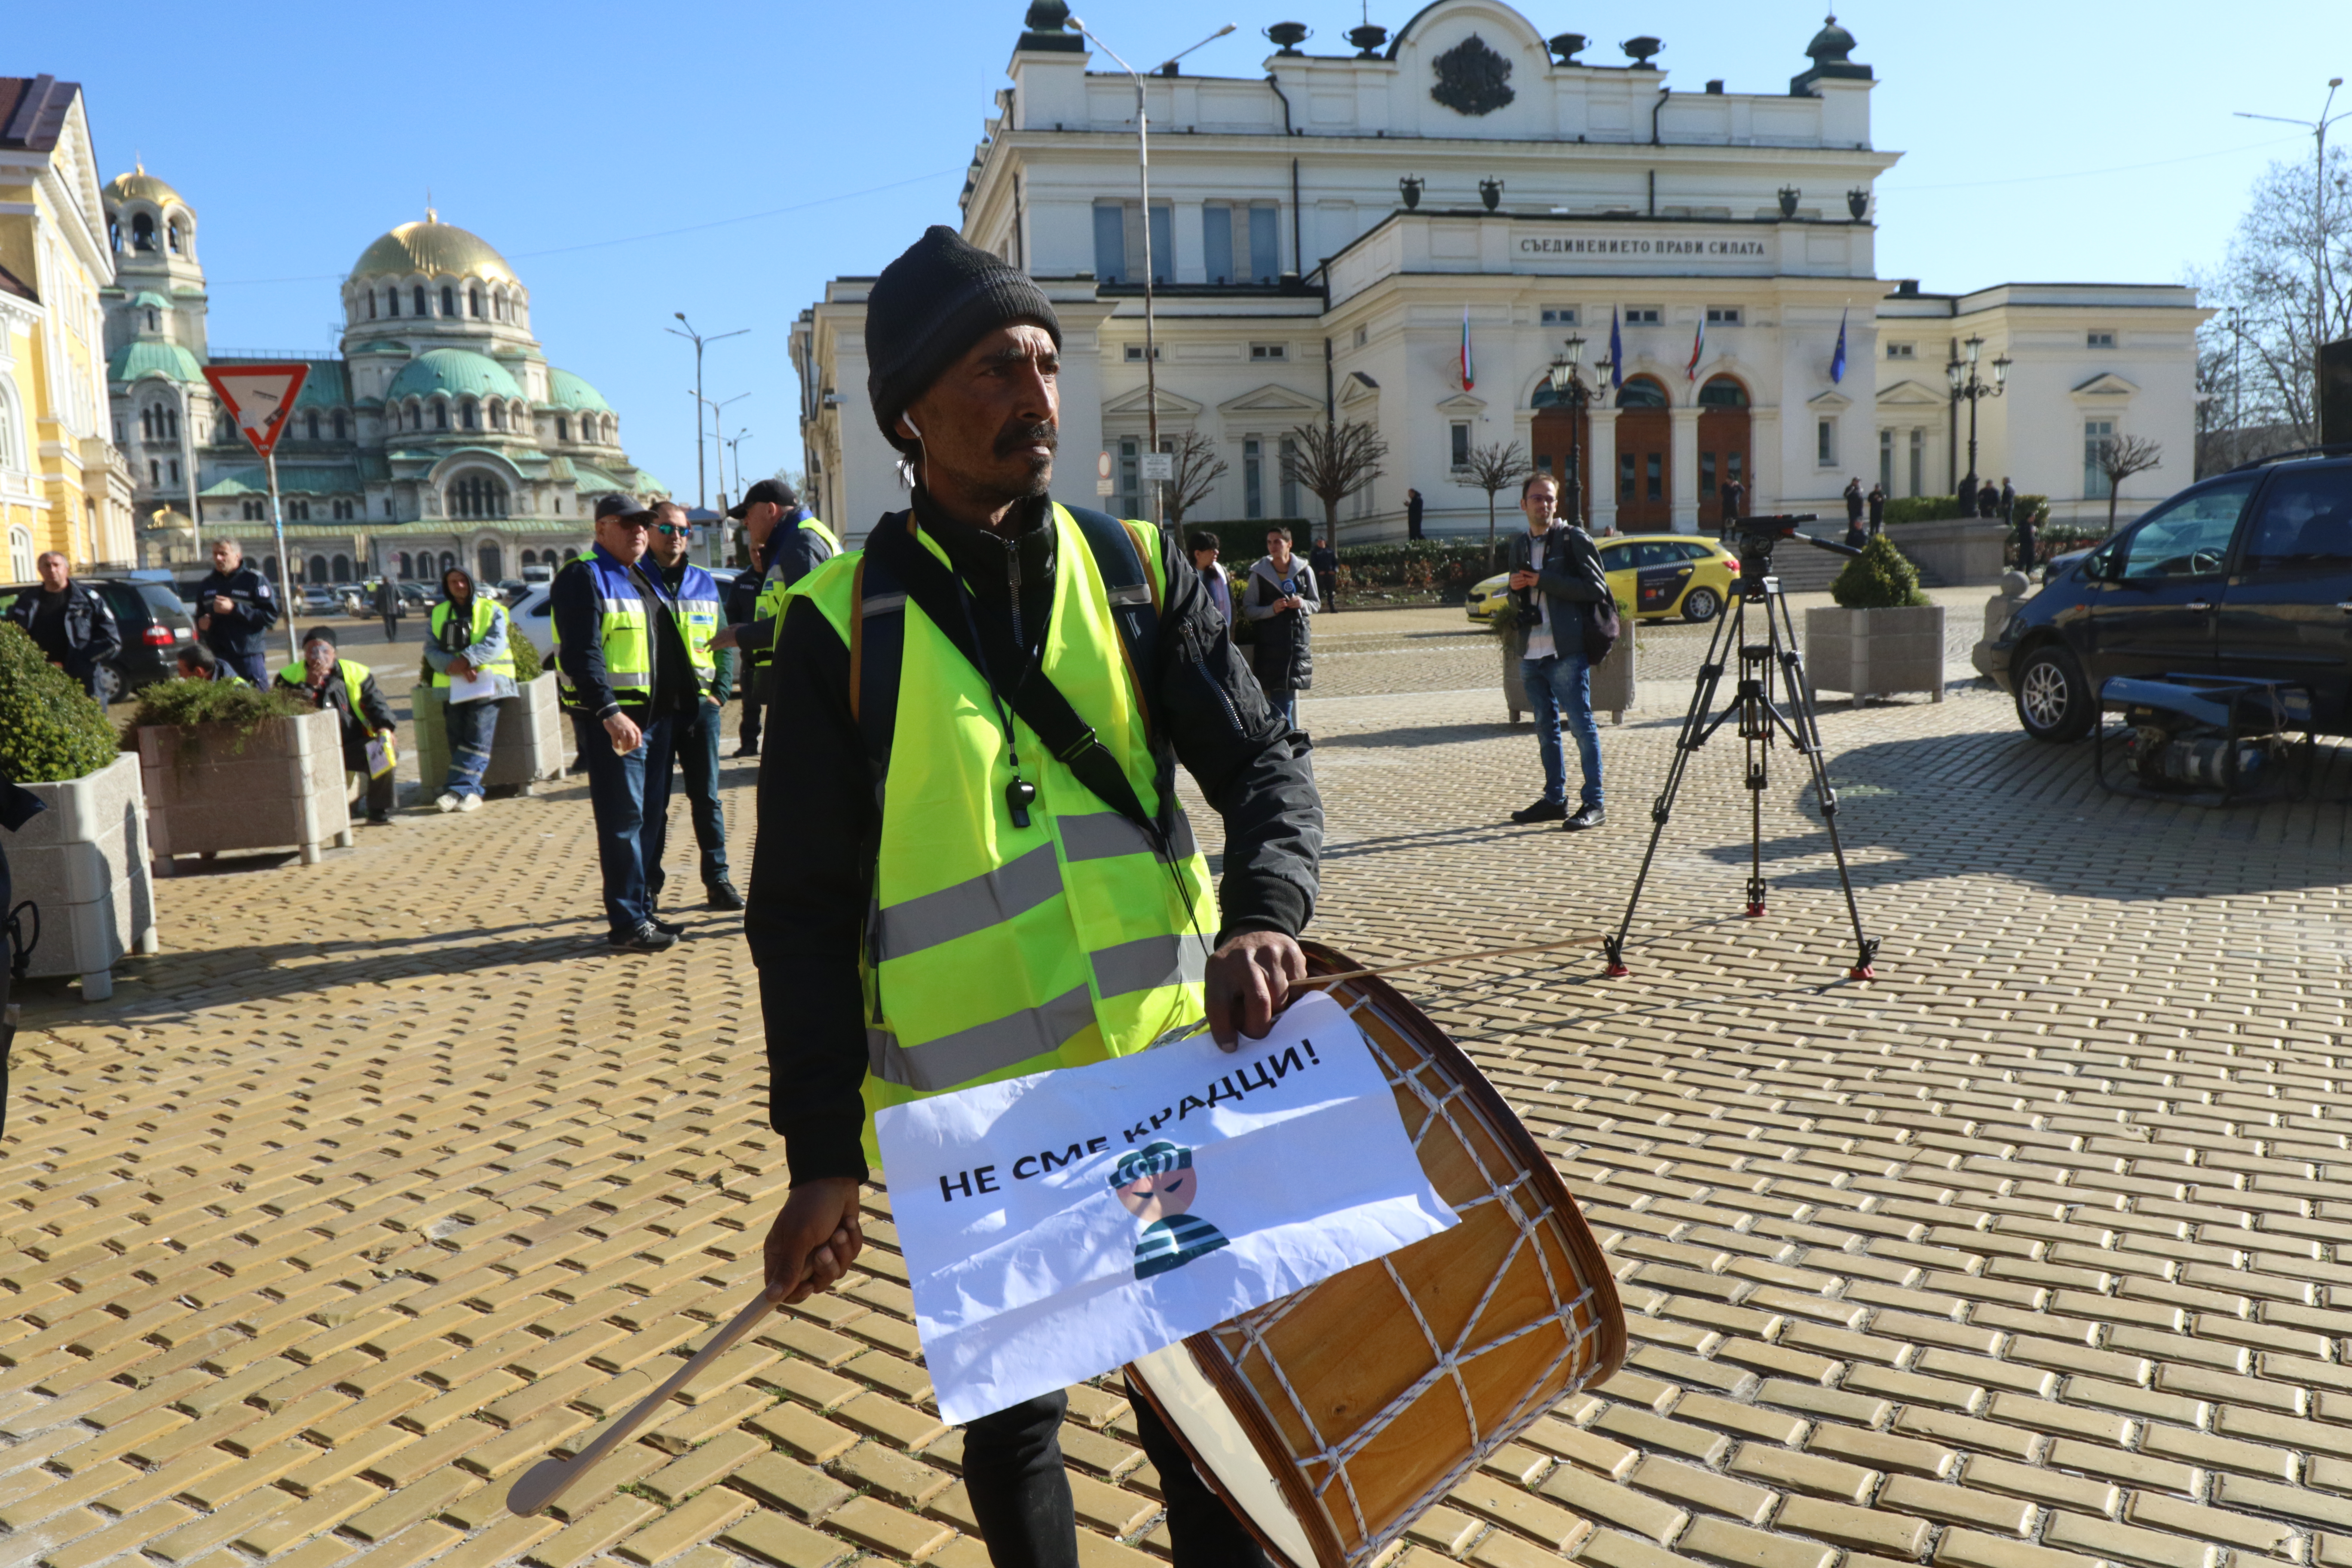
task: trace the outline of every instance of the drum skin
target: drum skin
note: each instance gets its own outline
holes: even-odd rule
[[[1315,1552],[1314,1568],[1355,1568],[1381,1552],[1486,1457],[1561,1399],[1613,1374],[1625,1353],[1625,1323],[1605,1258],[1556,1171],[1497,1092],[1444,1034],[1383,981],[1366,976],[1328,988],[1367,1035],[1395,1090],[1400,1111],[1430,1181],[1460,1221],[1450,1229],[1190,1338],[1184,1345],[1276,1482]],[[1320,944],[1304,943],[1311,974],[1340,974],[1361,967]],[[1281,1562],[1267,1531],[1251,1520],[1254,1531]],[[1130,1386],[1151,1397],[1143,1379],[1129,1368]]]

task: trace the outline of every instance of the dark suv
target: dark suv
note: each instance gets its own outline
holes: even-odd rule
[[[2109,677],[2184,673],[2291,680],[2309,688],[2318,731],[2352,735],[2352,446],[2256,461],[2192,486],[2053,574],[2041,592],[2023,601],[1990,650],[1994,679],[2013,696],[2022,726],[2034,738],[2063,742],[2084,736],[2097,720],[2099,690]]]
[[[194,622],[187,605],[171,582],[131,578],[121,574],[77,574],[74,579],[99,590],[117,621],[121,641],[120,652],[102,668],[101,685],[109,702],[145,685],[175,676],[177,649],[194,637]],[[0,611],[14,604],[20,594],[38,588],[36,583],[0,588]]]

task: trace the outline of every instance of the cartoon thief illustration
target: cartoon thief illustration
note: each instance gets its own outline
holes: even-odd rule
[[[1136,1244],[1135,1275],[1139,1280],[1153,1278],[1230,1244],[1213,1224],[1188,1214],[1197,1189],[1191,1150],[1162,1140],[1122,1154],[1108,1180],[1122,1205],[1146,1224]]]

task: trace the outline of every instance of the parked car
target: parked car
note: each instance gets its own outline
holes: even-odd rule
[[[1602,564],[1621,613],[1651,621],[1677,616],[1692,624],[1712,621],[1721,610],[1738,574],[1738,557],[1721,543],[1688,534],[1617,536],[1599,542]],[[1507,595],[1507,573],[1483,579],[1469,591],[1465,603],[1468,618],[1484,622]]]
[[[85,573],[75,578],[99,590],[116,618],[122,644],[120,653],[102,668],[100,685],[108,701],[176,674],[176,650],[194,639],[194,619],[189,605],[171,581]],[[39,584],[0,587],[0,610],[14,604],[19,595]]]
[[[2315,726],[2323,732],[2352,735],[2352,447],[2339,447],[2260,459],[2189,487],[2081,557],[2051,563],[2044,587],[2022,602],[1990,649],[1994,679],[2011,695],[2027,734],[2059,742],[2085,735],[2097,721],[2099,689],[2110,677],[2189,674],[2292,680],[2310,689]]]

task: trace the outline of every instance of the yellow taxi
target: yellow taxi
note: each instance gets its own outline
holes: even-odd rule
[[[1687,534],[1612,536],[1596,542],[1620,614],[1646,621],[1678,617],[1689,623],[1702,623],[1713,620],[1724,606],[1739,574],[1737,555],[1714,540]],[[1465,606],[1469,618],[1485,622],[1507,596],[1507,573],[1479,581],[1468,593]]]

